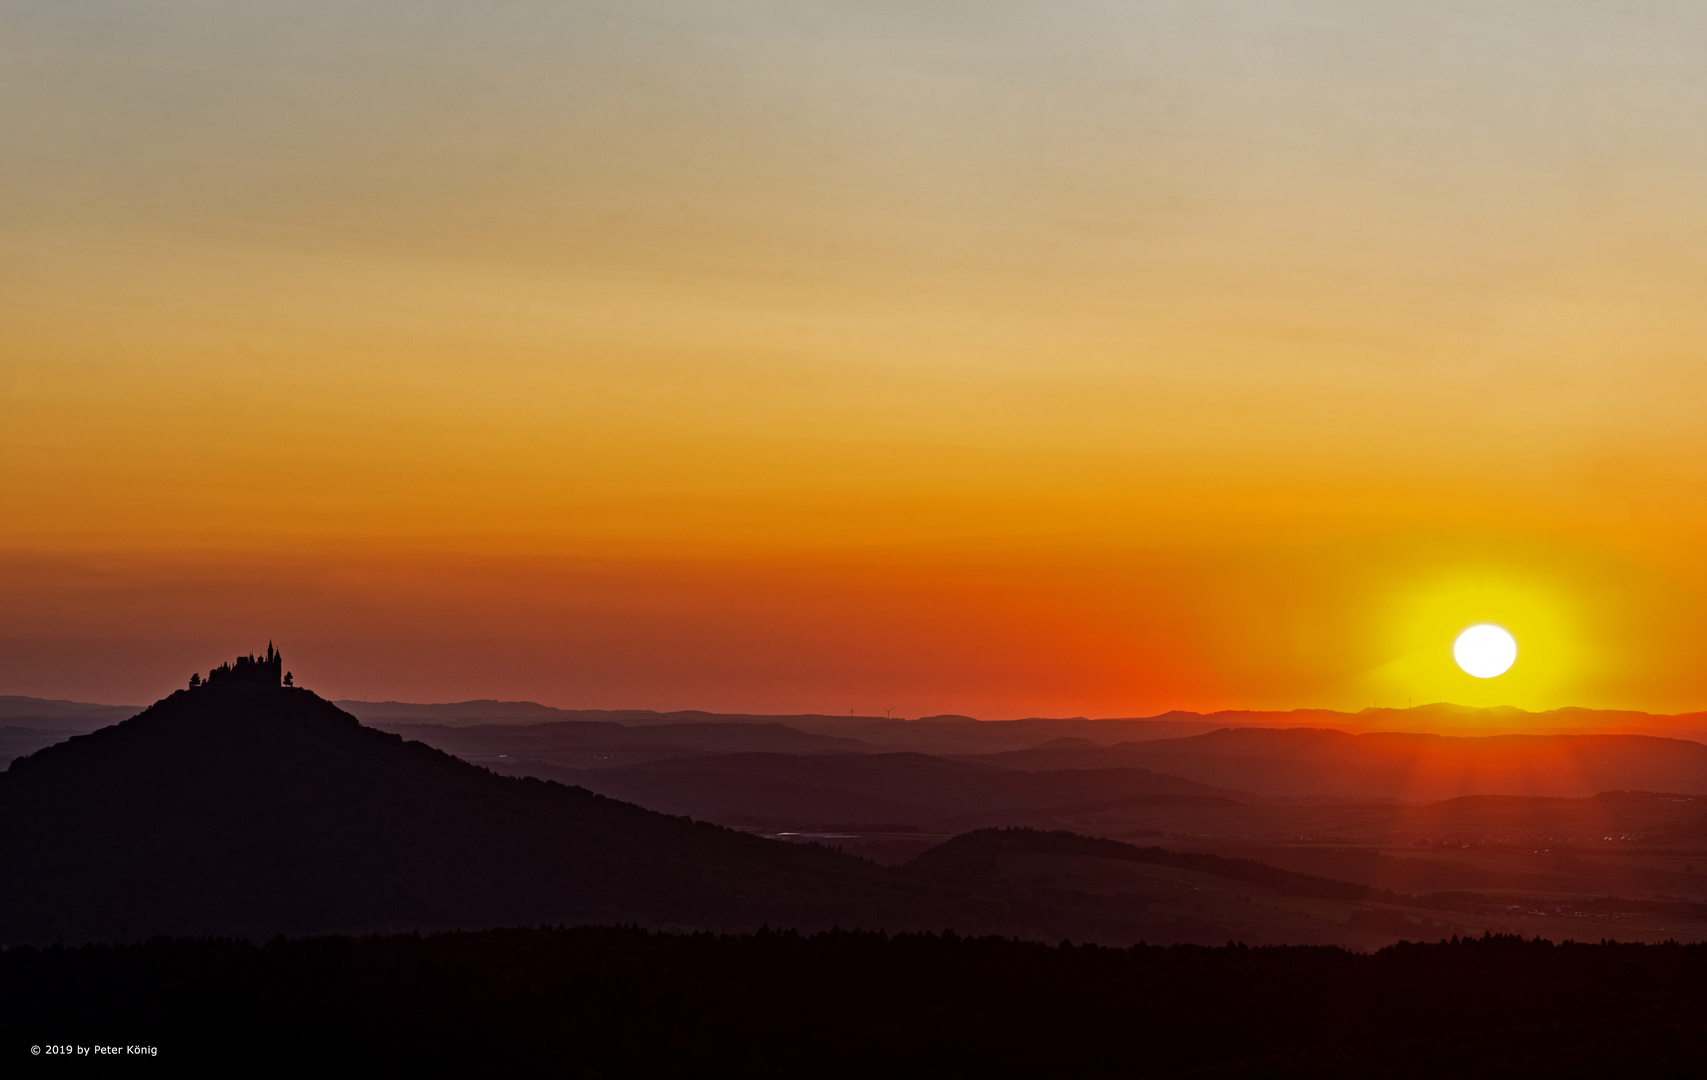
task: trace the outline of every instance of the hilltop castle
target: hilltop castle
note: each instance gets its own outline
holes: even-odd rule
[[[198,674],[192,676],[190,682],[192,688],[202,685],[232,684],[253,685],[275,688],[292,685],[292,675],[282,670],[282,653],[277,652],[270,641],[265,656],[259,658],[253,655],[237,657],[234,662],[223,664],[209,672],[205,684]]]

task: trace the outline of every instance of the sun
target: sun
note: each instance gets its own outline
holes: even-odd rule
[[[1490,624],[1478,624],[1463,631],[1456,640],[1453,647],[1454,658],[1461,669],[1476,678],[1487,679],[1501,675],[1511,668],[1517,656],[1517,643],[1511,634],[1501,627]]]

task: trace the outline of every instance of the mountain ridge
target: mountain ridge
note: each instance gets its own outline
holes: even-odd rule
[[[735,721],[809,724],[814,727],[887,728],[899,725],[951,728],[1004,726],[1014,729],[1048,726],[1064,731],[1111,732],[1127,725],[1145,725],[1159,730],[1168,725],[1196,726],[1205,731],[1225,727],[1281,727],[1328,726],[1357,733],[1387,730],[1466,735],[1534,733],[1555,734],[1627,730],[1631,733],[1693,732],[1707,739],[1707,710],[1664,714],[1643,711],[1566,706],[1537,712],[1510,706],[1477,707],[1438,702],[1404,708],[1370,707],[1356,711],[1310,708],[1283,710],[1228,709],[1207,711],[1171,710],[1149,716],[1089,717],[1028,717],[986,721],[953,713],[909,718],[807,713],[719,713],[703,710],[565,709],[528,701],[473,700],[459,703],[423,704],[390,701],[380,702],[341,699],[334,703],[362,719],[415,719],[434,723],[448,720],[604,719],[637,724]]]
[[[1187,738],[1123,743],[1101,748],[1054,748],[959,756],[955,759],[1019,770],[1126,767],[1144,768],[1216,786],[1270,796],[1330,795],[1363,797],[1386,796],[1417,802],[1477,794],[1582,797],[1613,790],[1659,790],[1707,794],[1707,744],[1665,736],[1611,733],[1462,735],[1376,731],[1356,733],[1330,728],[1248,728],[1226,728]]]

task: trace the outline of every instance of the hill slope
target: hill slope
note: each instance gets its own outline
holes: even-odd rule
[[[105,705],[0,694],[0,725],[45,730],[87,731],[128,718],[140,711],[139,707]]]
[[[1707,794],[1707,746],[1687,740],[1638,735],[1511,735],[1468,737],[1386,732],[1355,734],[1324,728],[1247,728],[1224,729],[1186,738],[1123,743],[1104,748],[1052,748],[965,757],[961,760],[1019,770],[1128,767],[1143,768],[1217,786],[1276,796],[1327,795],[1365,798],[1395,798],[1421,803],[1473,795],[1517,795],[1579,798],[1610,790],[1644,790]]]
[[[1005,770],[912,753],[809,756],[751,753],[676,759],[619,769],[592,771],[550,770],[526,759],[498,764],[501,771],[530,771],[651,807],[734,825],[775,825],[784,827],[827,822],[896,822],[955,831],[988,823],[982,819],[1025,821],[1052,810],[1120,805],[1235,805],[1239,794],[1175,777],[1134,768],[1045,772]]]
[[[159,933],[238,934],[589,922],[635,922],[658,927],[743,928],[761,924],[927,926],[942,914],[928,889],[823,849],[783,844],[656,813],[559,784],[498,776],[419,743],[371,729],[307,690],[236,684],[181,690],[127,721],[20,758],[0,778],[0,942],[132,938]]]

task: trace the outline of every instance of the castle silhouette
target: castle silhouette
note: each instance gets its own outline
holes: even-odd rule
[[[265,657],[238,656],[234,662],[225,663],[210,671],[204,682],[198,673],[191,676],[190,687],[221,685],[255,685],[274,688],[293,685],[293,675],[282,670],[282,654],[274,649],[273,644],[269,641]]]

